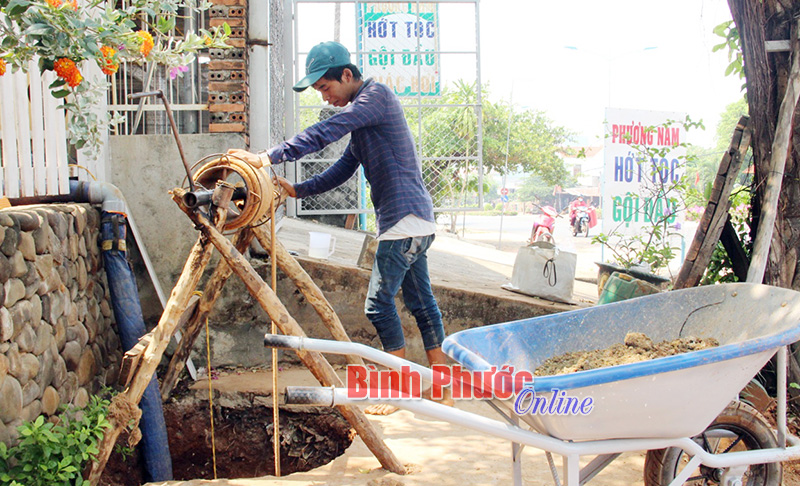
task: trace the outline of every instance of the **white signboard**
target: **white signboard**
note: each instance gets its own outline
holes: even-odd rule
[[[678,211],[678,201],[675,186],[684,175],[686,147],[680,145],[685,142],[685,129],[681,122],[686,118],[683,113],[630,110],[607,108],[606,111],[602,230],[606,235],[634,235],[640,233],[642,229],[664,221],[671,225],[682,222],[682,211]]]
[[[358,34],[359,50],[363,53],[359,58],[359,67],[365,74],[392,88],[398,96],[440,96],[439,57],[438,53],[439,37],[438,4],[408,2],[410,3],[362,3],[358,13]]]

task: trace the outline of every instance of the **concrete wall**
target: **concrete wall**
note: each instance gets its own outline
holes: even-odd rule
[[[212,362],[217,366],[233,365],[260,366],[267,365],[270,359],[269,349],[264,349],[261,338],[269,329],[270,321],[235,275],[228,281],[224,295],[218,302],[210,318],[212,333]],[[360,268],[332,264],[317,260],[299,257],[298,261],[321,289],[336,312],[352,340],[381,349],[380,341],[373,327],[364,314],[364,302],[371,272]],[[471,292],[443,286],[434,286],[434,292],[443,315],[446,335],[468,328],[551,313],[546,308],[512,298],[499,298],[476,292]],[[330,339],[330,334],[314,310],[291,281],[278,270],[278,296],[289,312],[311,337]],[[397,304],[407,342],[408,359],[427,364],[420,335],[413,318],[398,296]],[[251,260],[255,268],[264,280],[269,282],[270,267],[268,262]],[[282,352],[281,363],[300,363],[293,351]],[[205,340],[200,338],[194,347],[196,353],[205,356]],[[344,363],[343,359],[329,355],[330,362]]]
[[[122,355],[119,338],[112,326],[113,319],[108,288],[99,248],[99,213],[89,205],[66,204],[16,207],[0,211],[0,340],[0,441],[10,445],[17,437],[16,427],[41,415],[49,416],[55,414],[59,405],[69,403],[82,407],[99,386],[116,382]]]
[[[173,135],[135,135],[131,136],[111,136],[109,146],[109,180],[123,192],[130,210],[130,217],[139,230],[143,244],[153,263],[161,286],[167,297],[181,271],[190,250],[198,235],[189,220],[170,198],[169,191],[176,187],[189,187],[184,181],[186,174]],[[223,153],[231,148],[245,148],[242,134],[222,133],[218,134],[180,135],[186,158],[190,166],[208,155]],[[139,269],[139,286],[146,321],[154,324],[161,312],[160,305],[143,269]],[[135,248],[131,247],[131,259],[136,259]]]

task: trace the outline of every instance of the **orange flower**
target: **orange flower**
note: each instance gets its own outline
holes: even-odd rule
[[[140,30],[135,34],[140,38],[142,43],[140,47],[140,53],[145,57],[147,57],[154,46],[154,42],[152,36],[149,32]]]
[[[53,8],[58,8],[62,5],[62,1],[60,0],[46,0],[48,4],[49,5]]]
[[[2,59],[0,59],[0,76],[4,75],[6,71],[6,62]]]
[[[204,38],[204,44],[207,46],[211,45],[213,41],[212,40],[208,35],[205,35]]]
[[[70,1],[73,11],[77,11],[78,9],[78,5],[77,0],[72,0]]]
[[[119,62],[114,59],[115,52],[117,51],[109,46],[102,46],[100,50],[103,56],[103,57],[99,64],[103,73],[107,75],[112,75],[117,72],[119,66]]]
[[[59,58],[54,64],[54,70],[59,77],[66,80],[69,86],[73,88],[79,85],[83,78],[76,65],[71,59],[65,58]]]

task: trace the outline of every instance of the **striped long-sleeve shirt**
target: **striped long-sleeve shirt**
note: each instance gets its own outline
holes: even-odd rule
[[[323,172],[295,186],[297,197],[304,197],[325,192],[346,182],[355,172],[359,164],[363,166],[365,175],[371,186],[371,196],[377,219],[378,235],[386,231],[407,215],[412,214],[434,223],[432,200],[422,180],[421,164],[415,150],[413,139],[398,98],[386,85],[368,79],[363,83],[352,102],[339,112],[327,119],[313,125],[279,146],[283,153],[276,158],[283,160],[297,160],[303,156],[317,151],[351,132],[351,139],[340,159]]]

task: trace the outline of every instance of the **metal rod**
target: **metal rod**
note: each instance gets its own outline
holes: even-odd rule
[[[778,447],[786,447],[787,427],[787,418],[786,414],[787,410],[787,346],[782,346],[777,353],[777,399],[778,399],[776,412],[778,428],[777,435]]]
[[[183,199],[183,203],[188,207],[193,209],[197,207],[206,205],[212,202],[212,198],[214,190],[200,188],[194,191],[190,191],[184,194]],[[248,196],[248,190],[244,187],[235,187],[231,200],[236,201],[245,200]]]
[[[191,190],[194,191],[196,187],[192,177],[190,168],[187,160],[179,137],[178,130],[176,125],[167,99],[162,90],[156,90],[158,91],[143,92],[131,94],[128,95],[128,99],[132,100],[152,96],[157,96],[162,100],[178,149],[179,153],[187,175],[187,179]]]

